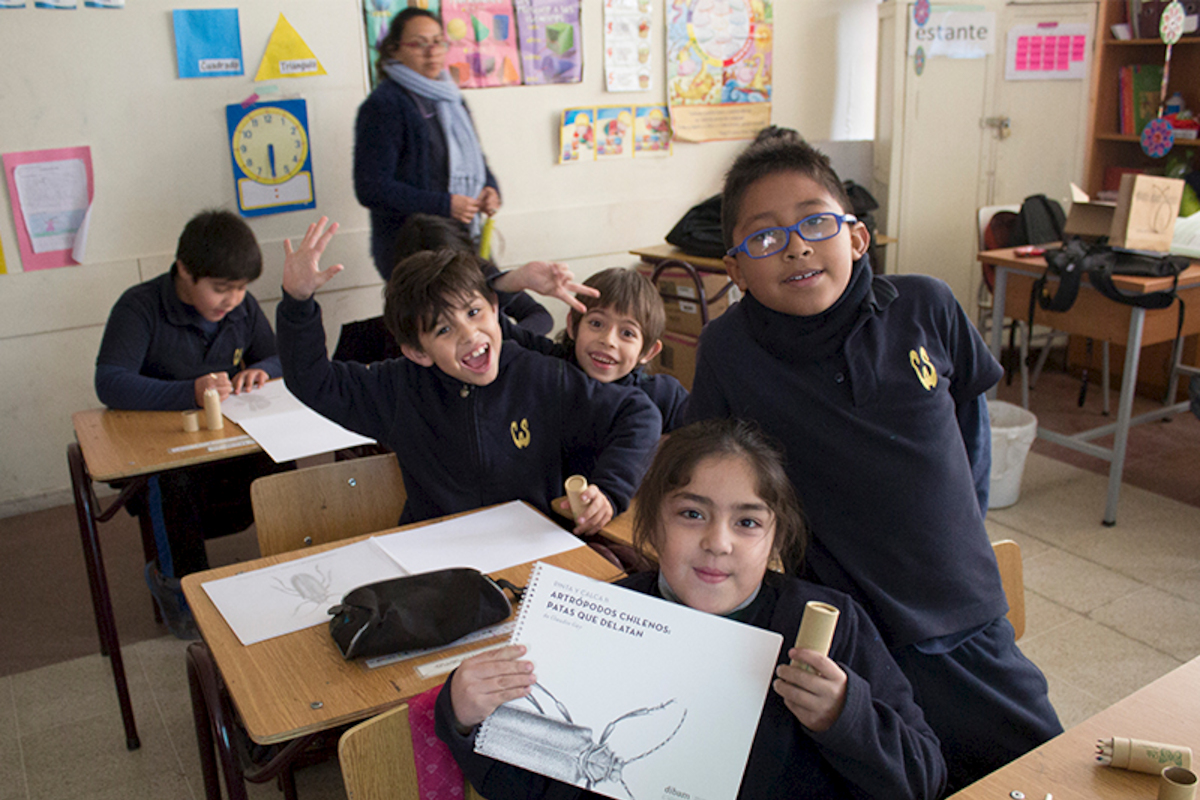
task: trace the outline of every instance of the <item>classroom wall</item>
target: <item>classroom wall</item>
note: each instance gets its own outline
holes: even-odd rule
[[[343,226],[327,253],[327,263],[343,262],[347,268],[320,295],[331,346],[342,323],[380,313],[380,283],[369,258],[367,212],[354,200],[351,179],[354,116],[368,90],[360,0],[293,0],[239,4],[245,76],[186,80],[176,79],[171,9],[239,6],[234,0],[130,0],[124,10],[43,10],[0,10],[0,152],[90,145],[96,180],[94,212],[84,265],[22,274],[7,189],[0,197],[0,237],[10,274],[0,277],[0,439],[0,517],[70,501],[64,449],[73,438],[70,413],[99,405],[92,387],[94,360],[109,308],[127,287],[165,271],[185,220],[204,207],[235,207],[223,109],[254,91],[253,75],[281,10],[319,58],[328,75],[264,83],[308,100],[317,209],[251,219],[265,255],[264,276],[250,288],[272,318],[280,291],[283,238],[296,236],[323,213]],[[631,262],[627,249],[658,242],[688,207],[719,189],[723,172],[744,142],[677,144],[671,158],[556,166],[558,114],[565,106],[664,102],[662,0],[655,0],[655,86],[647,92],[611,95],[602,89],[601,0],[582,0],[585,73],[582,84],[468,91],[467,99],[505,203],[496,221],[506,243],[499,260],[509,265],[536,258],[568,260],[580,275]],[[873,127],[876,0],[776,0],[773,119],[815,141],[868,137]],[[836,166],[865,185],[870,178],[870,142],[829,143]]]

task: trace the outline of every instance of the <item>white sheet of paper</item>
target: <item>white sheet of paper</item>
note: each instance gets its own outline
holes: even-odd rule
[[[472,567],[485,573],[540,559],[584,545],[580,540],[525,504],[515,501],[507,504],[454,519],[405,531],[377,536],[371,540],[412,574],[453,567]]]
[[[1181,217],[1177,219],[1170,250],[1172,254],[1187,256],[1194,259],[1200,259],[1200,211],[1187,217]]]
[[[86,253],[86,249],[90,224],[92,216],[93,204],[89,204],[79,228],[75,234],[71,257],[75,262],[83,264]]]
[[[372,440],[350,431],[305,406],[287,390],[282,380],[274,380],[257,389],[228,397],[222,404],[222,411],[225,416],[242,427],[277,463],[370,443]]]
[[[14,178],[32,249],[35,254],[70,249],[75,245],[75,235],[81,224],[88,206],[87,171],[82,159],[73,158],[63,160],[21,164],[14,169]]]
[[[244,646],[328,622],[328,609],[340,602],[345,594],[356,587],[407,574],[393,560],[379,550],[370,539],[281,564],[203,583],[203,588]]]

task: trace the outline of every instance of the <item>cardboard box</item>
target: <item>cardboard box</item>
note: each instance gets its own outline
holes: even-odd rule
[[[1109,234],[1109,243],[1115,247],[1165,253],[1169,251],[1182,199],[1184,180],[1141,174],[1127,174],[1122,176],[1117,204]]]
[[[1109,235],[1111,228],[1116,206],[1112,204],[1093,202],[1073,202],[1063,228],[1064,237],[1077,236],[1086,240],[1093,240]]]
[[[676,296],[680,299],[663,299],[666,316],[666,328],[670,331],[698,337],[703,327],[697,289],[694,281],[686,271],[680,268],[667,268],[659,277],[657,284],[660,293]],[[729,306],[730,300],[728,292],[715,301],[711,299],[731,281],[726,274],[699,273],[708,302],[708,315],[710,320],[720,316]],[[653,272],[653,265],[638,264],[638,271],[649,279]]]
[[[696,357],[699,337],[671,332],[666,332],[662,338],[663,348],[653,363],[654,373],[673,375],[687,390],[691,391],[696,367]]]

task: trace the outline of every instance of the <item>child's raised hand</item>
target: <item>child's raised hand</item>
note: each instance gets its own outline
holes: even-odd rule
[[[512,645],[488,651],[463,661],[451,678],[451,704],[457,723],[464,728],[472,728],[479,724],[503,703],[525,696],[536,681],[532,662],[518,659],[527,651],[523,645]]]
[[[269,374],[265,370],[252,368],[246,369],[236,374],[232,380],[232,391],[234,395],[239,394],[244,391],[248,391],[259,388],[265,384],[270,378]]]
[[[505,274],[494,282],[494,288],[506,292],[515,292],[525,290],[534,291],[544,296],[558,298],[582,314],[588,310],[574,295],[578,293],[593,297],[600,297],[600,291],[576,282],[574,274],[565,263],[534,261]]]
[[[318,222],[310,225],[297,249],[293,249],[290,239],[284,241],[285,257],[283,276],[283,289],[292,297],[298,300],[305,300],[311,297],[315,291],[344,269],[343,265],[339,264],[320,270],[319,260],[329,242],[338,228],[338,223],[334,223],[326,229],[328,218],[323,216]]]
[[[216,389],[222,402],[233,392],[233,386],[226,372],[208,373],[194,380],[194,396],[197,407],[204,408],[204,392],[210,388]]]
[[[577,535],[585,535],[598,532],[612,520],[615,512],[613,507],[604,493],[595,484],[589,484],[585,490],[580,493],[580,499],[585,508],[583,514],[574,518],[576,526],[573,532]],[[564,499],[562,509],[570,515],[571,509],[568,501]]]
[[[805,727],[815,732],[827,731],[837,720],[844,706],[847,687],[847,675],[833,660],[813,650],[792,648],[787,652],[790,659],[806,664],[816,670],[817,675],[786,663],[777,666],[773,688],[781,697],[788,708]]]

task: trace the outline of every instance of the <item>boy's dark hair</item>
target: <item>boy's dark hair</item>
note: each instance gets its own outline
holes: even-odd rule
[[[800,139],[794,140],[787,136],[780,136],[761,142],[756,141],[740,154],[726,174],[722,199],[722,232],[726,248],[735,246],[733,231],[736,226],[745,194],[751,185],[764,178],[780,172],[795,172],[810,178],[825,188],[845,213],[853,213],[853,208],[841,181],[832,167],[827,156]]]
[[[383,318],[385,325],[399,344],[421,349],[419,335],[432,329],[439,317],[448,310],[460,306],[477,294],[492,304],[496,304],[496,295],[484,278],[479,257],[469,252],[442,249],[435,251],[421,251],[401,261],[396,267],[385,289]]]
[[[200,212],[188,222],[179,238],[175,257],[177,262],[181,262],[194,280],[205,278],[253,281],[260,276],[262,269],[262,255],[253,232],[243,219],[232,212],[220,209],[211,209]],[[170,274],[176,275],[176,268],[173,263]]]
[[[643,337],[642,357],[646,354],[661,337],[666,323],[663,301],[656,287],[643,275],[633,269],[613,267],[601,271],[589,277],[583,284],[600,291],[600,297],[576,296],[589,310],[596,308],[612,308],[618,313],[630,316],[639,324]],[[573,347],[574,339],[569,334],[570,329],[577,329],[584,315],[572,308],[569,312],[569,323],[562,336],[563,342]]]
[[[714,419],[695,423],[676,430],[662,440],[634,498],[633,545],[641,553],[652,560],[660,542],[662,508],[668,497],[690,483],[696,466],[706,458],[731,456],[747,459],[756,478],[756,493],[775,516],[775,533],[773,554],[781,559],[788,572],[797,573],[802,563],[807,539],[807,532],[799,502],[792,484],[786,473],[781,449],[753,422],[735,419]]]
[[[397,263],[414,254],[421,251],[446,249],[467,252],[476,252],[476,246],[471,237],[470,230],[464,223],[452,218],[422,213],[410,215],[405,221],[396,237],[393,262]]]
[[[796,130],[775,125],[770,125],[761,129],[755,137],[750,146],[754,146],[784,141],[791,143],[802,143],[805,141]]]
[[[383,68],[383,61],[395,58],[395,52],[408,22],[417,17],[427,17],[442,25],[441,19],[431,11],[424,9],[410,6],[397,13],[390,22],[387,32],[376,48],[379,55],[376,65],[376,72],[379,80],[386,80],[387,76]]]

